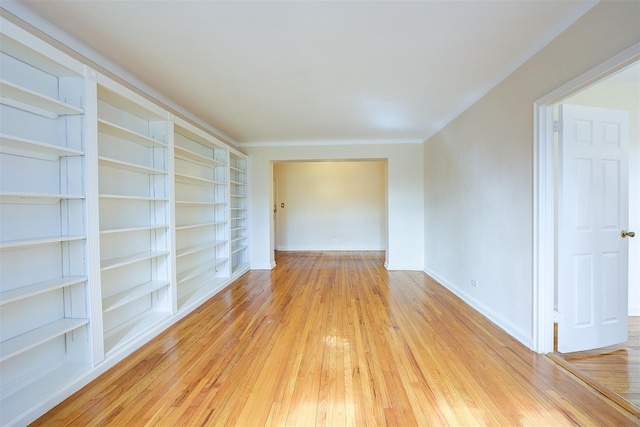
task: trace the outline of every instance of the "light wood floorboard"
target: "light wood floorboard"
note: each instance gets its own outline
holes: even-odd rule
[[[422,272],[384,270],[381,252],[330,252],[280,253],[273,271],[251,271],[169,329],[39,419],[34,425],[119,426],[157,425],[168,426],[384,426],[474,426],[481,425],[510,426],[639,425],[640,419],[621,409],[544,356],[534,354]]]

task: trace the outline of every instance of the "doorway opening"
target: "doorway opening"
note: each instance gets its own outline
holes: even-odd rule
[[[558,104],[574,104],[628,111],[630,119],[629,126],[629,217],[627,230],[640,229],[640,209],[638,200],[640,196],[640,156],[638,122],[640,108],[639,103],[640,45],[636,45],[593,70],[550,93],[535,104],[534,167],[535,178],[534,199],[534,290],[535,294],[534,321],[534,349],[541,353],[553,353],[556,349],[556,323],[562,319],[558,306],[558,280],[558,271],[562,257],[558,250],[559,223],[558,210],[562,202],[558,197],[558,179],[559,175],[558,146],[554,144],[554,122],[558,116]],[[640,335],[638,317],[640,313],[640,276],[638,270],[640,263],[640,240],[627,238],[629,253],[628,282],[629,302],[628,313],[629,337],[628,342],[614,346],[563,355],[551,356],[556,360],[629,410],[637,413],[640,409],[640,402],[634,400],[631,393],[625,393],[624,389],[638,384],[637,366],[633,367],[633,360],[640,360]],[[620,378],[614,379],[610,368],[597,366],[606,359],[626,366],[628,370],[621,371]],[[627,100],[620,99],[623,94]]]
[[[340,161],[298,161],[274,162],[273,177],[273,212],[274,248],[279,251],[382,251],[386,253],[388,229],[387,222],[387,160],[342,160]]]

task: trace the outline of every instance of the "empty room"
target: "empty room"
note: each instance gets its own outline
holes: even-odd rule
[[[4,0],[0,12],[0,425],[203,426],[640,425],[640,76],[640,1],[465,1],[250,1]]]

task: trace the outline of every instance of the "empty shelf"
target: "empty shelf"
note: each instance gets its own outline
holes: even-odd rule
[[[211,157],[206,156],[184,148],[177,145],[175,145],[174,149],[175,157],[185,160],[211,166],[217,167],[221,166],[225,166],[225,164]]]
[[[35,329],[2,342],[0,346],[0,362],[18,355],[39,345],[47,341],[83,326],[89,323],[88,319],[74,319],[64,318]]]
[[[69,276],[41,282],[6,291],[0,293],[0,305],[9,303],[31,297],[65,287],[85,282],[88,278],[81,276]]]
[[[4,249],[24,247],[33,246],[39,246],[58,243],[82,240],[87,238],[83,235],[79,236],[56,236],[52,237],[36,238],[20,240],[16,240],[0,242],[0,249]]]
[[[122,170],[149,175],[166,175],[167,171],[146,166],[125,162],[118,160],[103,157],[99,157],[99,165]]]
[[[83,195],[54,194],[40,193],[17,193],[19,192],[12,193],[4,192],[0,194],[0,203],[15,204],[53,204],[57,203],[61,200],[80,200],[85,199]]]
[[[76,115],[83,114],[83,110],[74,106],[25,88],[4,80],[0,80],[0,103],[52,119],[65,115]]]
[[[169,251],[150,251],[126,256],[109,259],[101,261],[101,270],[103,271],[124,266],[138,262],[167,255],[169,254]]]
[[[99,132],[113,136],[121,139],[147,147],[166,147],[167,144],[156,140],[152,138],[107,121],[98,118],[98,128]]]
[[[168,281],[150,281],[128,290],[124,291],[103,300],[103,311],[105,313],[122,306],[137,299],[163,288],[169,286],[170,282]]]
[[[226,241],[223,240],[219,241],[212,241],[197,245],[184,248],[176,251],[176,257],[180,257],[199,252],[212,248],[219,246],[226,243]]]
[[[7,135],[0,134],[0,153],[53,161],[61,157],[81,156],[85,154],[82,151],[59,146]]]

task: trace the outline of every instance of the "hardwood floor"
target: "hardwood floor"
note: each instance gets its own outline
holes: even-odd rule
[[[422,272],[384,270],[382,253],[362,252],[330,252],[322,253],[280,253],[273,271],[252,271],[112,369],[36,421],[35,425],[140,425],[239,426],[444,425],[465,426],[488,425],[510,426],[523,425],[639,425],[640,420],[600,395],[546,357],[532,353]]]
[[[599,349],[570,353],[556,353],[559,362],[598,390],[611,398],[630,411],[640,416],[640,317],[630,317],[628,327],[628,340],[624,343]]]

